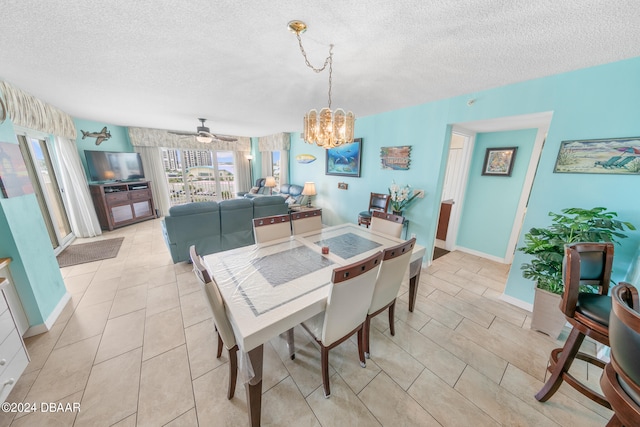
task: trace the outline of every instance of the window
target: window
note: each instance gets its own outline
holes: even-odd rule
[[[233,152],[229,151],[195,150],[177,149],[162,149],[163,161],[170,193],[171,206],[191,202],[216,201],[231,199],[235,191],[235,168]]]
[[[279,189],[281,183],[280,180],[280,163],[281,155],[280,151],[272,151],[271,154],[271,159],[273,175],[275,179],[276,183],[276,185]]]

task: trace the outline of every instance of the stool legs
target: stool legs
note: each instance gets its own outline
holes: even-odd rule
[[[545,402],[558,390],[563,381],[563,374],[567,372],[576,356],[585,337],[582,333],[575,328],[573,328],[562,350],[560,358],[557,362],[550,377],[543,387],[535,396],[538,401]]]

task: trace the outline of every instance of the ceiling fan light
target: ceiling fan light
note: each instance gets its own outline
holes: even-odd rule
[[[213,139],[213,138],[201,135],[197,135],[196,138],[197,141],[201,143],[211,143]]]

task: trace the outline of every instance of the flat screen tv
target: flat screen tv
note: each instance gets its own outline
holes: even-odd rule
[[[92,182],[133,181],[144,179],[144,173],[140,155],[137,153],[117,152],[95,151],[86,150],[85,153],[89,175]]]

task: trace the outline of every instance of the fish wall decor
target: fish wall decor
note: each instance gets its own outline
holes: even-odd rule
[[[316,157],[310,154],[300,154],[296,156],[296,160],[298,163],[305,164],[310,163],[316,160]]]

